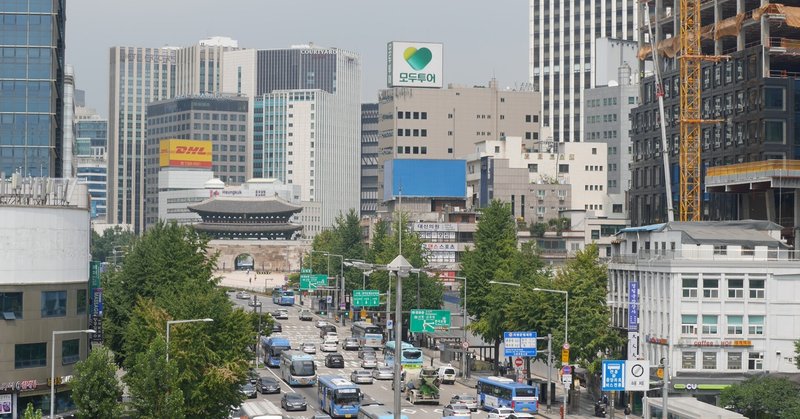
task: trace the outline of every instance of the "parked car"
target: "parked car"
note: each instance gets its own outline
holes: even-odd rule
[[[278,333],[282,332],[282,326],[280,323],[276,322],[274,322],[272,326],[272,332],[274,333]]]
[[[443,366],[438,369],[437,373],[440,380],[442,384],[454,384],[456,377],[456,370],[450,365],[446,365],[448,366]]]
[[[345,350],[358,350],[360,346],[358,339],[353,337],[347,337],[342,343],[342,348]]]
[[[309,342],[310,343],[301,343],[301,348],[304,353],[309,354],[316,354],[316,348],[314,344]]]
[[[373,353],[367,353],[362,357],[361,362],[361,367],[364,368],[371,368],[369,369],[376,368],[378,365],[377,358],[375,354]]]
[[[477,411],[478,405],[477,399],[475,395],[467,394],[459,394],[453,396],[450,401],[450,404],[459,404],[467,406],[472,412]]]
[[[357,369],[352,372],[350,377],[350,381],[357,384],[373,384],[373,378],[370,371],[363,369]]]
[[[307,309],[302,309],[299,314],[299,320],[304,321],[310,321],[313,319],[311,311]]]
[[[374,379],[383,380],[392,380],[394,373],[392,368],[387,366],[382,366],[372,370],[372,375]]]
[[[240,291],[236,294],[236,298],[244,300],[249,299],[251,298],[250,294],[245,291]]]
[[[284,410],[289,411],[307,411],[307,405],[305,397],[300,394],[291,392],[289,393],[284,393],[281,399],[281,406]]]
[[[330,341],[324,341],[320,346],[320,350],[323,352],[336,352],[338,348],[336,344],[336,342]]]
[[[330,354],[326,355],[325,360],[325,366],[331,368],[344,368],[344,358],[339,353]]]
[[[444,417],[462,417],[471,418],[472,414],[471,410],[464,404],[450,404],[444,407],[442,415]]]
[[[248,398],[257,398],[257,393],[256,388],[253,384],[248,381],[248,382],[242,385],[240,389],[241,392]]]
[[[256,389],[262,394],[271,394],[280,393],[281,389],[278,380],[272,377],[260,377],[256,383]]]
[[[506,407],[497,407],[493,408],[490,408],[488,412],[488,419],[507,419],[510,415],[514,413],[513,409]]]

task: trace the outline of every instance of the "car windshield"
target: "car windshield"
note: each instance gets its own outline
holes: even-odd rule
[[[262,378],[262,384],[265,385],[276,385],[277,383],[277,381],[275,379],[271,378]]]
[[[465,402],[473,402],[476,400],[474,396],[468,395],[460,395],[455,397],[458,401]]]
[[[522,397],[531,397],[535,396],[535,390],[532,388],[517,388],[515,391],[515,396]]]
[[[456,405],[452,405],[452,409],[455,410],[468,410],[468,408],[464,405],[458,404],[454,404]]]
[[[290,393],[286,395],[286,399],[289,401],[294,402],[303,402],[305,398],[301,395],[294,393]]]
[[[296,376],[310,376],[314,375],[315,371],[314,361],[293,361],[291,367],[291,373]]]
[[[391,373],[392,371],[392,369],[388,367],[383,367],[378,370],[382,373]]]
[[[354,372],[356,373],[354,374],[358,375],[362,375],[366,376],[370,375],[370,372],[366,370],[358,370]]]
[[[336,390],[335,403],[345,405],[347,404],[352,405],[358,404],[360,402],[359,389],[340,389]]]
[[[254,387],[251,383],[247,383],[242,386],[243,391],[244,390],[247,391],[251,391],[255,388]]]
[[[363,354],[363,359],[368,360],[374,360],[376,359],[376,355],[374,353],[368,352]]]

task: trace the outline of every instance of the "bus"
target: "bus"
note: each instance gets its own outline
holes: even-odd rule
[[[372,405],[370,406],[361,406],[358,412],[357,419],[394,419],[394,414],[392,410],[386,406],[380,405]],[[401,414],[401,419],[408,419],[406,415]]]
[[[493,377],[488,377],[480,378],[476,386],[478,402],[483,409],[488,409],[494,407],[507,407],[512,409],[517,412],[536,413],[538,409],[538,388],[524,384],[517,383],[510,378]]]
[[[295,301],[295,296],[294,291],[290,290],[285,290],[278,288],[274,288],[272,295],[273,303],[277,305],[286,306],[292,306]]]
[[[297,351],[285,350],[281,352],[280,361],[280,373],[283,380],[291,386],[309,385],[310,386],[315,384],[317,380],[316,371],[314,360],[314,356]]]
[[[423,364],[423,355],[421,350],[406,342],[402,342],[401,351],[401,366],[404,368],[421,368]],[[387,366],[392,366],[394,362],[395,350],[395,341],[388,341],[384,346],[384,360]]]
[[[381,348],[383,340],[382,328],[374,324],[362,321],[357,321],[352,324],[351,329],[352,337],[357,338],[359,342],[360,347],[370,347],[377,350]]]
[[[356,416],[359,410],[362,397],[360,389],[357,385],[353,383],[341,376],[329,375],[325,375],[318,378],[318,396],[320,409],[329,415],[333,418],[351,418]]]
[[[280,367],[280,359],[281,353],[285,350],[290,350],[291,346],[288,339],[281,337],[262,337],[262,352],[264,355],[264,363],[270,367]]]

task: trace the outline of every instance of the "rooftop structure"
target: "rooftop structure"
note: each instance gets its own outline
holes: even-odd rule
[[[278,197],[221,197],[217,196],[194,205],[187,207],[192,211],[200,215],[203,221],[195,225],[196,230],[209,234],[213,239],[255,239],[278,240],[291,240],[302,229],[301,225],[290,223],[291,217],[302,210],[300,206],[290,203]]]

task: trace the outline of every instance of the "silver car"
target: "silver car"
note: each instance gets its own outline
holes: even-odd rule
[[[302,351],[307,354],[316,354],[316,348],[314,344],[312,343],[302,343],[301,346]]]
[[[369,370],[360,369],[358,370],[354,370],[351,374],[350,379],[353,383],[360,384],[373,384],[373,378]]]
[[[471,418],[472,414],[471,410],[462,404],[451,404],[444,407],[442,415],[444,417],[462,417]]]
[[[478,405],[477,399],[475,395],[465,394],[458,394],[460,395],[455,395],[451,398],[450,403],[452,405],[460,404],[461,405],[465,405],[469,410],[474,412],[477,411]]]
[[[382,366],[372,370],[372,378],[380,380],[392,380],[394,377],[394,373],[392,368],[387,366]]]
[[[361,360],[361,367],[363,368],[367,368],[372,369],[377,367],[378,365],[377,359],[375,355],[374,354],[372,355],[365,355]]]

